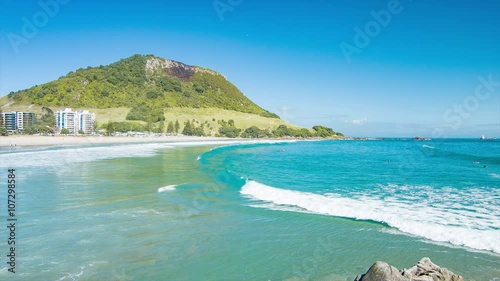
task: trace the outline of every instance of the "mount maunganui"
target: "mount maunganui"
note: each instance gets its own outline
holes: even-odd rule
[[[133,108],[141,105],[151,108],[216,108],[254,114],[271,118],[279,118],[277,115],[263,109],[250,100],[221,74],[212,70],[196,66],[191,66],[178,62],[149,55],[135,55],[106,66],[89,67],[71,72],[57,80],[16,92],[11,92],[8,96],[14,104],[32,104],[49,107],[100,108],[111,108],[124,107]]]

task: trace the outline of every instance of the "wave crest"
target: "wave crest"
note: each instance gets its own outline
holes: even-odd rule
[[[277,210],[296,211],[362,220],[369,220],[384,223],[405,233],[439,242],[447,242],[455,245],[464,246],[474,249],[489,251],[500,254],[500,237],[499,232],[500,224],[497,214],[482,215],[466,210],[448,213],[445,207],[441,209],[422,203],[409,204],[404,202],[386,201],[366,196],[351,198],[344,197],[337,194],[319,194],[289,190],[268,186],[255,181],[248,181],[241,189],[240,193],[244,196],[254,200],[262,201],[267,203],[261,206],[253,204],[254,207],[262,207]]]
[[[175,190],[176,186],[177,185],[170,185],[166,186],[158,188],[158,191],[159,193],[167,191],[171,191]]]

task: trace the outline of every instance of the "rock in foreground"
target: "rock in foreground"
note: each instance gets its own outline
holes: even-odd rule
[[[463,281],[463,278],[446,269],[433,264],[429,258],[422,258],[417,264],[409,269],[404,269],[399,271],[394,267],[384,262],[378,261],[372,265],[368,271],[364,274],[356,277],[354,281],[428,281]]]

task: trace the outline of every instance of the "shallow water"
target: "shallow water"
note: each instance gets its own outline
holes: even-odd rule
[[[18,180],[17,280],[353,280],[356,275],[365,272],[375,260],[384,260],[400,268],[409,267],[425,256],[468,279],[489,280],[500,277],[500,177],[500,145],[499,141],[447,140],[426,142],[388,140],[384,141],[337,141],[218,145],[210,144],[185,145],[175,144],[156,144],[67,147],[6,151],[0,153],[1,178],[6,178],[6,168],[15,167]],[[12,277],[4,263],[0,268],[0,279]],[[1,211],[0,221],[6,221],[6,212]],[[2,199],[0,210],[7,208]],[[1,251],[7,252],[4,242]]]

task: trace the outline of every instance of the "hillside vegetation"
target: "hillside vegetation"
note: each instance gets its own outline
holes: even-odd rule
[[[62,77],[57,80],[16,92],[12,92],[7,96],[16,104],[32,104],[49,107],[98,108],[116,108],[123,107],[132,108],[141,107],[153,110],[172,107],[191,108],[217,108],[255,114],[265,117],[279,118],[278,116],[261,108],[246,97],[231,83],[222,75],[212,70],[199,67],[189,66],[181,63],[152,56],[135,55],[106,66],[81,68]],[[143,121],[148,121],[146,116]]]

